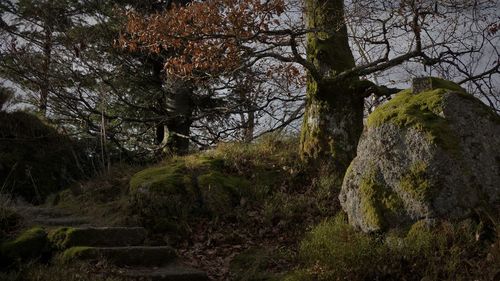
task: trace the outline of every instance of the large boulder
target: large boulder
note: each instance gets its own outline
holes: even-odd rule
[[[456,84],[435,78],[428,78],[414,83],[416,91],[406,90],[396,95],[392,100],[376,109],[369,117],[358,147],[357,156],[352,162],[345,176],[339,197],[341,205],[348,215],[350,223],[366,232],[383,231],[390,228],[408,225],[418,220],[432,220],[437,218],[460,219],[467,217],[480,208],[492,214],[497,214],[500,198],[500,117],[480,101],[468,94]]]

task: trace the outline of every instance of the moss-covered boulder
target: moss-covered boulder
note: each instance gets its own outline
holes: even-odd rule
[[[24,261],[37,258],[46,255],[50,250],[49,243],[47,238],[47,234],[45,230],[39,227],[35,227],[22,232],[18,237],[13,240],[2,243],[0,247],[0,251],[3,261]]]
[[[428,220],[436,218],[461,219],[470,215],[476,207],[489,211],[499,206],[500,192],[500,117],[480,101],[468,94],[456,84],[435,78],[420,79],[415,88],[424,91],[418,92],[406,90],[396,95],[392,100],[376,109],[368,118],[366,127],[358,146],[357,156],[352,162],[345,176],[339,199],[343,208],[347,213],[351,224],[367,232],[377,231],[408,224],[423,219]]]
[[[143,170],[132,177],[130,186],[134,211],[138,213],[144,224],[155,231],[176,231],[181,229],[183,224],[190,215],[213,216],[223,216],[231,214],[232,208],[240,203],[240,199],[248,188],[249,182],[245,179],[226,172],[223,160],[207,155],[192,155],[172,159],[160,166]]]
[[[29,201],[37,203],[43,202],[47,195],[60,190],[81,174],[77,155],[84,153],[78,151],[74,142],[34,115],[23,112],[0,112],[0,186],[4,186],[3,191],[7,191],[15,196],[20,196]]]

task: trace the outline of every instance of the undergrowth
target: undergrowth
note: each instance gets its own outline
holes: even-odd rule
[[[344,215],[340,214],[333,219],[326,220],[313,229],[301,244],[299,256],[302,261],[302,266],[284,280],[290,281],[295,280],[496,280],[500,275],[500,239],[500,228],[496,226],[496,236],[491,240],[482,240],[477,238],[478,225],[470,220],[454,223],[443,221],[431,227],[422,222],[418,222],[408,230],[399,233],[395,232],[376,236],[365,234],[356,230],[347,223]]]
[[[212,150],[166,160],[156,166],[160,170],[174,163],[182,163],[181,176],[215,175],[245,179],[250,184],[245,184],[246,192],[238,194],[238,200],[231,201],[229,209],[217,210],[209,215],[194,212],[178,223],[183,235],[174,238],[171,232],[152,229],[150,225],[142,224],[150,230],[149,243],[161,245],[167,243],[177,248],[181,259],[189,265],[206,271],[213,280],[442,280],[494,280],[499,277],[500,247],[498,236],[500,231],[496,225],[495,236],[491,240],[477,238],[478,225],[470,221],[456,224],[442,222],[433,228],[428,228],[421,223],[408,230],[381,235],[370,235],[359,232],[350,226],[343,215],[339,215],[338,190],[332,187],[335,179],[330,178],[327,168],[313,171],[301,162],[297,149],[297,139],[271,134],[251,144],[225,143]],[[129,182],[133,174],[141,169],[137,167],[117,166],[108,173],[81,184],[53,199],[60,206],[96,219],[97,223],[109,225],[140,224],[147,221],[144,215],[135,211],[131,204]],[[36,269],[50,277],[52,267],[41,267]],[[146,216],[154,217],[156,210],[152,209]],[[214,178],[210,176],[206,179],[209,186],[214,184],[208,180]],[[50,280],[41,278],[28,280]],[[67,268],[72,272],[79,269]]]

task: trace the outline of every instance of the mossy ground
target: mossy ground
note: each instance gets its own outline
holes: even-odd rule
[[[72,247],[59,254],[56,258],[56,259],[59,263],[66,264],[73,262],[79,258],[85,258],[86,256],[93,255],[93,249],[92,247],[80,246],[75,246],[77,247]]]
[[[275,267],[280,265],[284,259],[290,259],[290,253],[283,250],[279,251],[271,251],[270,249],[254,247],[244,251],[235,257],[230,263],[231,280],[252,281],[264,280],[273,281],[282,280],[284,273],[277,272]]]
[[[60,196],[57,204],[73,209],[91,209],[91,215],[105,221],[114,221],[118,217],[130,217],[133,224],[145,223],[147,218],[162,218],[153,207],[147,217],[132,208],[131,192],[137,192],[142,183],[156,191],[181,192],[181,198],[194,199],[196,209],[182,220],[163,220],[164,224],[172,223],[164,228],[159,227],[152,231],[149,242],[162,244],[166,242],[175,247],[183,260],[196,267],[207,271],[214,280],[224,280],[230,276],[235,280],[252,280],[252,275],[267,280],[368,280],[376,279],[383,280],[419,280],[427,276],[433,280],[468,280],[493,275],[492,264],[500,259],[498,237],[492,242],[470,240],[475,239],[474,226],[469,228],[445,223],[434,229],[416,226],[409,232],[369,235],[360,233],[348,225],[343,214],[330,220],[325,218],[334,216],[340,209],[336,198],[339,191],[328,189],[329,178],[316,170],[311,172],[299,159],[296,138],[274,136],[264,138],[253,144],[226,143],[208,152],[170,159],[155,167],[139,173],[141,179],[128,187],[128,182],[139,168],[122,168],[89,182],[84,182],[80,188]],[[201,202],[196,200],[210,198],[207,194],[201,196],[201,186],[217,186],[204,190],[223,189],[228,197],[218,197],[232,206],[228,213],[224,204],[210,213],[202,208],[209,200]],[[382,206],[386,212],[382,217],[397,209],[391,200],[372,195],[373,204]],[[166,184],[155,183],[153,178],[165,176],[159,170],[177,179]],[[50,267],[35,267],[41,277],[57,269]],[[378,189],[371,179],[366,177],[367,194]],[[183,235],[173,239],[171,231],[180,228],[184,230]],[[187,196],[185,183],[192,184],[195,176],[199,189],[191,189],[194,185],[186,185],[191,192]],[[78,272],[71,263],[62,266]],[[242,180],[249,184],[242,185],[234,183]]]
[[[154,231],[169,231],[176,232],[181,231],[189,216],[227,216],[238,203],[250,185],[249,181],[244,178],[232,175],[224,170],[223,160],[206,155],[192,155],[185,157],[176,157],[162,164],[158,167],[149,168],[138,173],[132,177],[130,186],[133,207],[139,212],[143,224]]]
[[[464,221],[459,223],[439,222],[433,227],[428,226],[426,222],[418,222],[406,231],[394,232],[383,235],[369,235],[357,231],[349,225],[343,215],[339,215],[334,219],[328,220],[315,227],[301,244],[300,255],[303,264],[301,268],[289,274],[284,280],[426,280],[494,280],[499,273],[498,263],[500,259],[500,230],[497,226],[497,237],[492,241],[483,241],[476,239],[477,224],[470,221]]]
[[[303,233],[322,218],[339,210],[339,205],[335,200],[339,190],[331,190],[327,171],[321,172],[311,169],[301,162],[298,151],[298,140],[294,137],[273,134],[264,136],[254,143],[221,143],[216,149],[181,157],[175,157],[149,168],[118,166],[112,168],[110,172],[73,186],[71,190],[64,191],[51,200],[59,207],[79,215],[95,218],[94,225],[144,225],[150,230],[149,243],[158,244],[169,243],[178,249],[181,256],[185,260],[200,263],[200,255],[204,257],[198,267],[206,270],[216,281],[227,277],[227,258],[233,258],[237,253],[260,244],[271,252],[289,248],[291,258]],[[287,270],[291,265],[290,259],[273,259],[270,270],[278,274]],[[138,190],[154,191],[149,198]],[[148,200],[137,201],[136,195]]]

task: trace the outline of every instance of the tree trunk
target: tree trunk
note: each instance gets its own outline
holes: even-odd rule
[[[160,122],[155,125],[155,143],[159,145],[158,156],[162,156],[165,153],[182,155],[188,153],[189,147],[189,142],[190,130],[192,122],[192,116],[194,111],[195,105],[193,101],[193,88],[189,84],[177,79],[165,76],[163,69],[163,61],[158,58],[149,58],[148,63],[152,64],[153,78],[151,82],[155,84],[158,89],[162,91],[165,96],[158,100],[158,105],[161,109],[160,111],[164,116],[164,121]]]
[[[192,118],[194,107],[194,103],[192,99],[193,92],[192,88],[184,82],[179,80],[174,81],[168,81],[167,88],[168,86],[167,103],[166,101],[167,109],[167,118],[164,142],[164,146],[167,148],[168,152],[181,155],[188,153],[189,147],[190,128],[193,121]]]
[[[357,78],[344,79],[340,82],[334,82],[331,78],[342,71],[353,68],[355,64],[348,40],[347,31],[344,20],[342,0],[306,0],[308,28],[318,30],[317,32],[309,34],[307,40],[307,54],[308,60],[315,65],[319,72],[319,77],[308,76],[306,109],[302,127],[301,142],[301,156],[311,164],[323,165],[328,164],[335,179],[335,185],[340,185],[347,167],[355,156],[357,144],[363,128],[363,113],[364,103],[363,96],[356,92]]]

